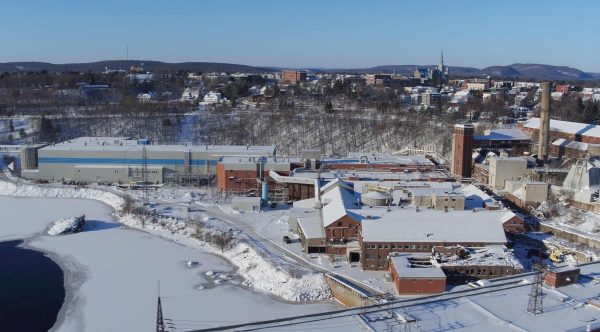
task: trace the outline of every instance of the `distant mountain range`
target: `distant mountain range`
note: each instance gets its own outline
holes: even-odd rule
[[[197,72],[273,72],[281,70],[281,68],[271,67],[260,67],[226,63],[196,62],[171,63],[156,61],[132,60],[109,60],[104,61],[85,63],[78,63],[56,64],[41,62],[18,62],[0,63],[0,72],[14,72],[19,70],[30,71],[37,71],[46,70],[50,72],[66,72],[70,71],[85,72],[89,71],[98,72],[108,69],[127,69],[132,66],[139,66],[143,63],[144,69],[150,71],[176,71],[181,70]],[[454,77],[482,77],[505,78],[528,79],[577,81],[600,80],[600,73],[590,73],[566,66],[557,66],[541,64],[528,64],[517,63],[506,66],[492,66],[481,69],[469,67],[450,66],[450,74]],[[368,68],[335,69],[309,68],[310,71],[317,72],[376,73],[394,73],[410,76],[414,73],[415,68],[427,68],[432,67],[436,65],[386,65]]]
[[[12,72],[17,71],[21,68],[25,71],[37,71],[46,70],[49,72],[67,72],[71,71],[82,72],[92,71],[93,72],[100,72],[106,69],[115,70],[121,69],[126,70],[133,66],[139,67],[143,63],[143,68],[148,71],[174,71],[183,70],[193,72],[270,72],[277,71],[280,69],[258,67],[236,64],[204,62],[193,62],[171,63],[156,61],[134,60],[108,60],[104,61],[85,63],[76,63],[56,64],[41,62],[18,62],[0,63],[0,72]]]
[[[449,66],[451,76],[457,77],[485,77],[490,76],[494,78],[516,78],[520,79],[557,80],[573,81],[584,80],[600,80],[600,73],[589,73],[573,68],[565,66],[557,66],[541,64],[525,64],[517,63],[512,65],[502,66],[492,66],[481,69],[470,67]],[[435,65],[386,65],[360,69],[336,69],[331,71],[342,72],[371,73],[393,73],[395,69],[397,74],[412,76],[416,68],[428,68],[435,67]],[[330,71],[326,69],[320,69],[323,71]]]

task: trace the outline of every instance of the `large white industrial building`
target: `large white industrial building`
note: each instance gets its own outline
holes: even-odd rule
[[[272,146],[227,146],[205,145],[149,145],[147,140],[137,140],[124,137],[82,137],[60,143],[46,146],[38,150],[37,169],[23,169],[21,174],[22,178],[47,180],[51,181],[68,180],[87,182],[116,182],[125,183],[143,181],[143,169],[147,170],[149,182],[158,183],[188,177],[196,179],[205,179],[216,173],[217,162],[224,156],[246,156],[267,157],[276,155],[276,148]]]

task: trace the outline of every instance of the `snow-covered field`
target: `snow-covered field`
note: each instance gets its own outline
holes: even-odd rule
[[[0,196],[0,209],[7,214],[0,222],[1,240],[33,237],[25,245],[50,253],[51,258],[58,262],[66,273],[67,305],[63,307],[55,330],[66,331],[145,331],[153,329],[156,310],[157,284],[159,279],[165,317],[172,319],[181,328],[203,327],[293,315],[302,312],[313,312],[333,309],[338,307],[331,301],[307,304],[298,304],[283,302],[264,293],[256,292],[242,285],[243,278],[237,277],[236,268],[225,259],[201,250],[143,232],[126,228],[114,220],[110,207],[96,201],[76,199],[20,198]],[[55,220],[86,213],[87,221],[83,232],[56,237],[44,235],[45,231]],[[225,282],[217,282],[205,274],[210,271],[223,272]],[[186,261],[194,261],[200,263],[192,268],[187,268]]]
[[[322,275],[304,271],[299,275],[291,275],[290,271],[266,259],[248,242],[235,238],[230,247],[223,252],[207,243],[192,237],[193,226],[176,218],[159,218],[153,223],[142,223],[140,216],[117,214],[118,223],[112,211],[122,208],[123,200],[121,196],[105,190],[56,186],[46,186],[0,181],[0,194],[13,197],[0,196],[0,205],[10,206],[6,221],[0,223],[0,240],[23,238],[34,238],[27,245],[49,252],[67,273],[67,302],[71,304],[60,316],[66,319],[58,324],[61,330],[88,330],[97,326],[110,327],[102,314],[101,306],[110,306],[110,300],[127,298],[127,309],[114,311],[115,317],[133,317],[130,330],[146,329],[141,326],[151,326],[156,304],[156,284],[160,278],[166,317],[188,320],[193,325],[195,320],[203,321],[210,326],[269,318],[339,308],[330,300],[302,305],[280,301],[280,297],[293,302],[329,299],[330,293]],[[57,237],[46,236],[51,224],[61,219],[77,216],[85,213],[87,217],[85,232]],[[199,212],[208,232],[219,231],[219,222]],[[192,269],[186,266],[187,260],[201,263]],[[123,228],[123,224],[135,228],[143,228],[144,232]],[[188,195],[182,200],[194,202],[195,195]],[[241,310],[251,306],[253,310]]]
[[[224,257],[229,260],[240,269],[240,274],[246,279],[245,284],[257,289],[290,301],[311,301],[328,299],[332,296],[322,274],[313,273],[308,270],[298,271],[283,270],[278,264],[286,265],[286,261],[274,261],[266,259],[256,251],[256,245],[261,245],[254,242],[254,246],[248,243],[249,238],[235,238],[227,250],[223,251],[191,236],[195,231],[193,223],[187,223],[177,218],[159,218],[153,222],[143,222],[139,216],[119,214],[119,221],[131,227],[141,229],[156,235],[178,241]],[[0,194],[5,195],[27,197],[68,197],[94,199],[105,203],[117,210],[123,205],[123,198],[115,193],[97,189],[57,186],[59,187],[31,185],[22,183],[18,184],[0,180]],[[223,222],[209,218],[203,213],[199,213],[206,225],[206,232],[226,231],[230,228]]]

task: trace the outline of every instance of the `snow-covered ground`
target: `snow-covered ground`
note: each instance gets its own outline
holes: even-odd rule
[[[159,279],[165,317],[172,319],[179,328],[197,328],[292,315],[303,312],[314,312],[339,308],[331,301],[307,304],[299,304],[284,302],[261,292],[256,292],[242,284],[244,280],[234,266],[226,260],[204,250],[139,231],[126,228],[114,220],[111,208],[99,202],[79,199],[20,198],[0,196],[0,209],[6,213],[0,222],[1,240],[33,237],[25,245],[51,253],[50,257],[57,261],[66,273],[67,305],[63,307],[55,330],[66,331],[146,331],[153,328],[156,310],[157,284]],[[83,232],[56,237],[44,235],[48,226],[58,219],[86,213],[87,221]],[[199,262],[192,268],[187,267],[186,261]],[[217,279],[207,275],[208,271],[216,272]]]
[[[268,250],[256,251],[264,246],[250,237],[235,237],[227,250],[223,251],[191,236],[195,231],[195,224],[182,219],[178,216],[154,218],[154,222],[144,222],[141,217],[129,214],[119,214],[119,221],[133,228],[143,229],[156,235],[178,241],[193,247],[198,247],[228,259],[240,269],[240,274],[246,279],[245,284],[257,289],[290,301],[311,301],[328,299],[332,296],[322,274],[313,272],[307,269],[288,268],[293,265],[283,259],[268,259],[272,257]],[[0,181],[0,194],[12,196],[31,197],[65,197],[84,198],[98,200],[118,210],[122,207],[124,201],[121,195],[108,191],[90,188],[81,188],[69,186],[43,186],[21,183],[17,184],[6,181]],[[226,233],[230,228],[229,224],[217,219],[208,217],[205,213],[198,212],[185,216],[190,219],[203,219],[206,233]],[[178,206],[172,203],[153,203],[154,208],[159,211],[165,209],[165,204],[169,206]],[[178,191],[183,198],[191,193],[182,194]]]
[[[559,199],[553,202],[547,201],[542,202],[537,210],[542,212],[546,216],[551,216],[545,222],[568,230],[594,238],[600,238],[600,215],[589,211],[580,210],[569,205],[567,201],[568,196],[561,193],[559,189],[554,189],[553,194]]]
[[[286,205],[281,204],[275,209],[267,209],[259,213],[255,212],[239,212],[231,209],[229,204],[220,204],[220,209],[226,213],[235,214],[236,219],[246,223],[248,226],[285,251],[290,255],[295,255],[309,264],[323,270],[338,274],[352,281],[358,285],[374,292],[397,294],[393,283],[385,281],[384,277],[387,271],[376,271],[362,270],[358,262],[349,263],[348,261],[339,257],[335,258],[322,254],[307,254],[302,251],[302,247],[296,234],[289,231],[288,218],[289,220],[289,211]],[[287,236],[296,240],[291,243],[286,244],[282,241],[283,236]]]
[[[68,218],[60,219],[54,222],[48,230],[47,234],[53,236],[61,235],[61,234],[70,232],[77,227],[78,222],[78,218],[76,217],[70,217]]]

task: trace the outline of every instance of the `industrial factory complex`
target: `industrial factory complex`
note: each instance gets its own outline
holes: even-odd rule
[[[249,156],[266,157],[275,155],[275,146],[214,146],[152,145],[146,140],[140,139],[136,140],[123,137],[82,137],[60,143],[37,148],[33,153],[30,149],[23,149],[22,156],[35,156],[26,158],[29,162],[23,164],[21,174],[23,178],[32,179],[38,179],[50,181],[71,180],[81,182],[129,183],[142,181],[146,172],[149,183],[161,183],[178,180],[206,179],[211,175],[215,174],[218,161],[225,156],[245,157]]]
[[[212,186],[234,209],[244,212],[268,210],[282,203],[288,210],[286,241],[297,240],[304,255],[329,255],[360,266],[362,270],[384,271],[400,294],[430,294],[444,292],[448,286],[483,279],[492,279],[521,273],[531,269],[531,262],[518,257],[511,248],[513,237],[521,236],[537,226],[526,221],[544,214],[535,210],[548,198],[551,184],[562,185],[577,191],[573,203],[592,212],[599,210],[596,190],[600,184],[600,162],[588,157],[600,148],[600,130],[596,126],[550,120],[549,85],[541,84],[541,118],[532,117],[514,127],[491,129],[477,135],[474,123],[455,124],[451,160],[431,154],[356,152],[340,157],[323,156],[320,151],[307,150],[296,156],[280,156],[275,146],[159,145],[146,140],[123,137],[83,137],[56,144],[20,147],[21,178],[37,181],[58,181],[81,184],[96,183],[135,187],[152,185],[157,188],[164,184]],[[559,167],[564,156],[583,158],[581,162]]]

